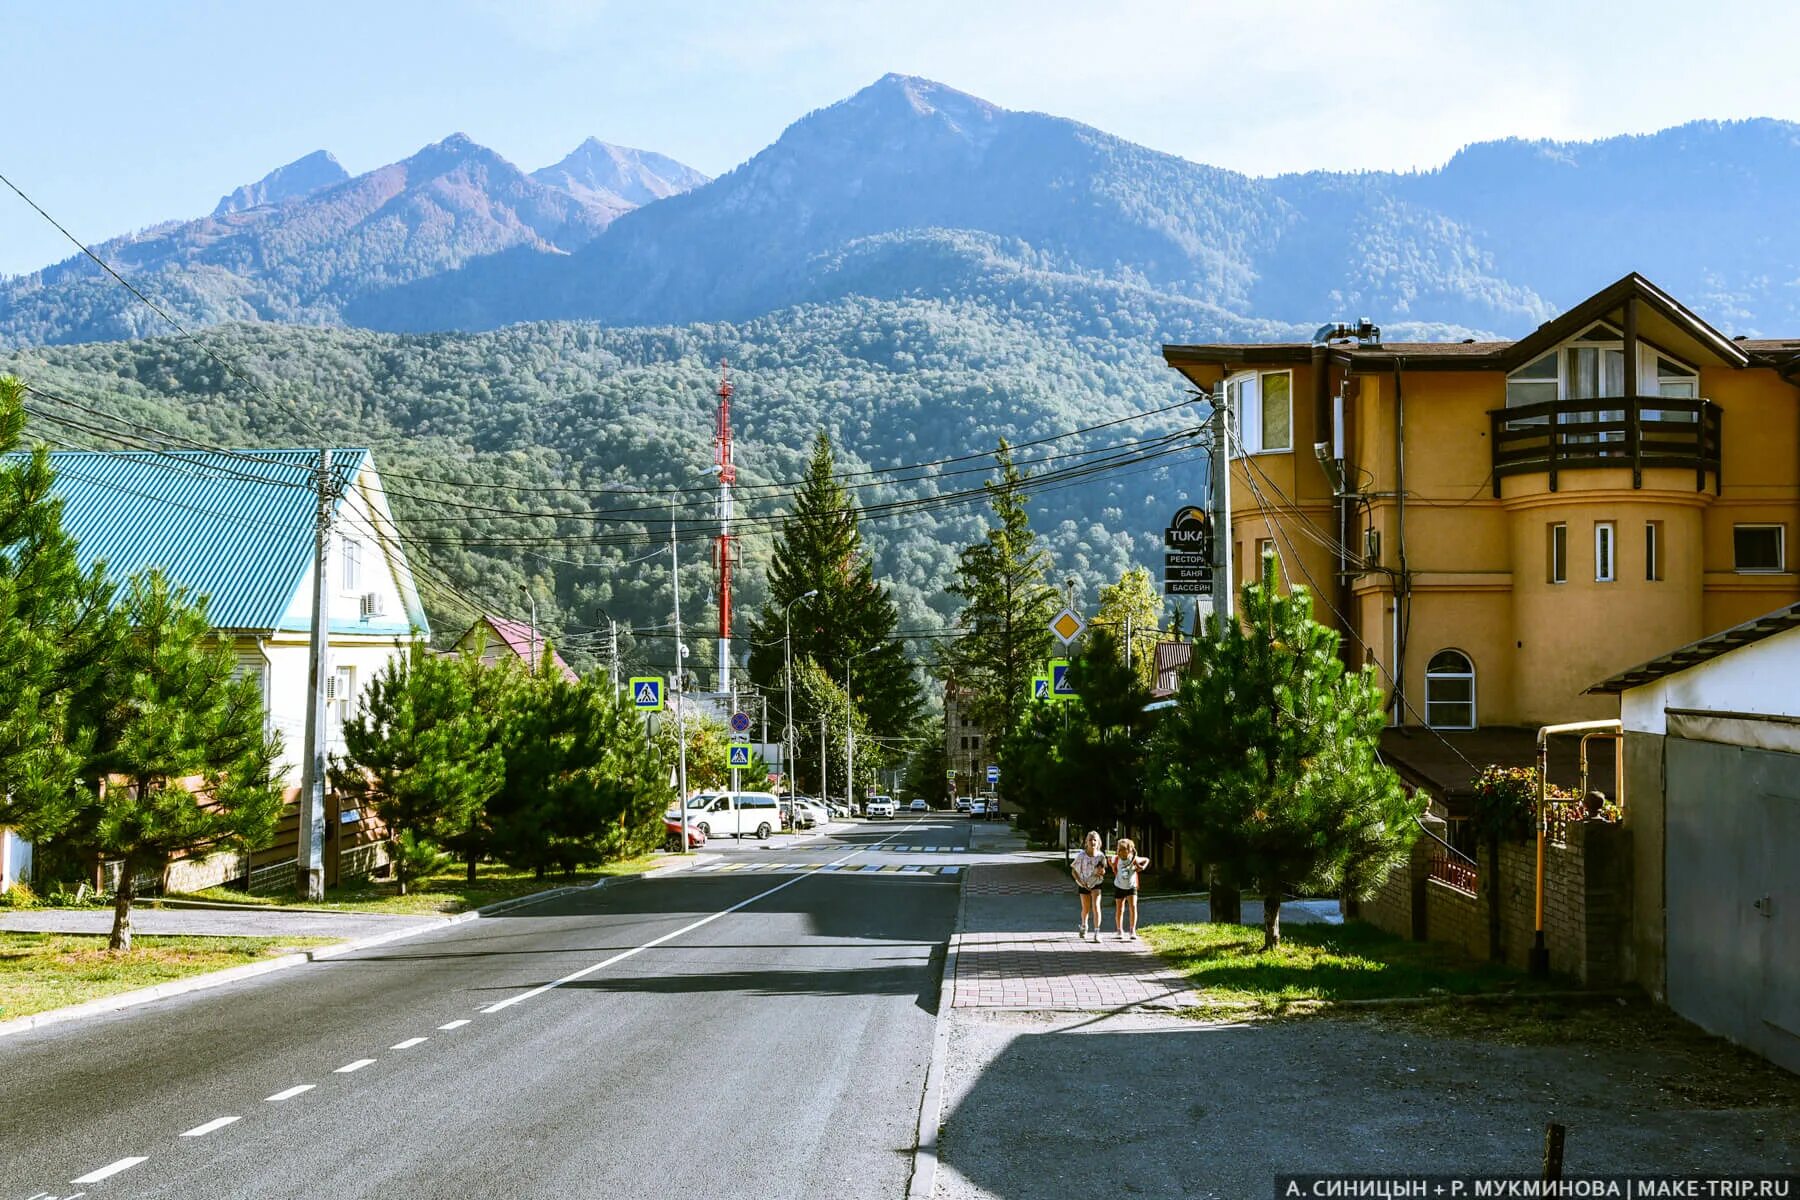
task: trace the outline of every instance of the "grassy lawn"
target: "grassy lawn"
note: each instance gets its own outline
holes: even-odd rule
[[[1140,930],[1145,940],[1188,978],[1202,997],[1204,1015],[1274,1014],[1315,1008],[1341,1001],[1524,992],[1545,986],[1506,966],[1473,960],[1449,945],[1408,941],[1358,921],[1340,925],[1288,925],[1279,950],[1263,953],[1261,926],[1209,924],[1151,925]]]
[[[272,906],[293,905],[334,910],[402,914],[452,914],[558,887],[588,885],[606,877],[638,875],[666,860],[663,855],[645,854],[574,873],[571,877],[554,872],[539,880],[531,871],[520,871],[496,864],[480,864],[475,882],[468,882],[463,864],[410,882],[407,896],[399,896],[394,882],[371,879],[356,880],[327,890],[323,903],[308,905],[286,895],[248,894],[230,887],[218,887],[178,898]]]
[[[193,975],[251,963],[340,940],[331,938],[265,938],[138,935],[131,952],[118,954],[107,951],[105,935],[19,933],[0,931],[0,1020],[7,1020]]]

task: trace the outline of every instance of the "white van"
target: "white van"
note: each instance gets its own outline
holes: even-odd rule
[[[688,818],[689,827],[698,826],[710,838],[725,836],[741,837],[749,834],[765,840],[781,827],[780,807],[776,797],[768,792],[703,792],[688,801]],[[672,814],[679,820],[679,809]]]

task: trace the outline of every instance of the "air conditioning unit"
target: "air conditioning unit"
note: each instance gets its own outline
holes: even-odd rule
[[[363,620],[384,615],[384,602],[382,592],[370,592],[360,595],[360,610]]]

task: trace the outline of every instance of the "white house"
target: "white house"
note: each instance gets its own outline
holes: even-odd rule
[[[62,451],[51,454],[65,527],[76,540],[83,566],[103,561],[114,580],[154,567],[208,600],[208,619],[236,655],[239,672],[259,680],[270,725],[284,738],[283,770],[289,787],[298,790],[307,705],[316,503],[315,473],[319,449],[122,452]],[[332,697],[325,734],[329,749],[339,745],[342,726],[370,678],[414,640],[429,638],[429,625],[372,457],[367,449],[335,448],[331,452],[335,494],[328,568],[328,684]],[[6,861],[18,858],[16,842]]]

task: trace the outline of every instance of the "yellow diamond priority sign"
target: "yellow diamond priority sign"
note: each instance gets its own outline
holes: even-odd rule
[[[1065,606],[1051,621],[1049,627],[1051,632],[1067,647],[1085,629],[1085,624],[1079,615]]]

